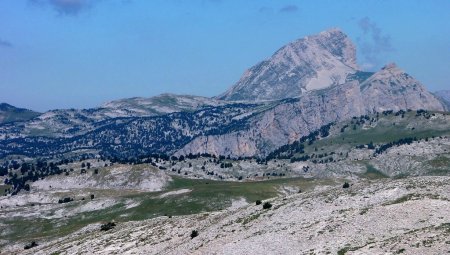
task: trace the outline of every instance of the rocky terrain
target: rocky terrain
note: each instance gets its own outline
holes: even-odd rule
[[[203,213],[187,216],[163,217],[137,222],[118,223],[116,227],[107,231],[100,231],[100,224],[90,225],[70,235],[45,243],[29,250],[19,251],[13,246],[5,250],[11,254],[185,254],[263,254],[272,253],[295,254],[445,254],[450,251],[450,218],[448,212],[450,208],[449,177],[420,177],[396,180],[386,179],[374,181],[358,181],[351,184],[349,188],[338,186],[323,186],[312,191],[263,201],[273,205],[267,209],[253,203],[236,208],[210,213]],[[197,231],[198,236],[191,238],[193,229]]]

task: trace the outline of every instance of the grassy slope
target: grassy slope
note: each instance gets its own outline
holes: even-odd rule
[[[42,219],[18,217],[2,222],[8,225],[11,231],[0,237],[13,242],[63,236],[73,232],[89,224],[99,222],[105,222],[113,220],[121,222],[147,219],[165,215],[182,215],[219,210],[229,207],[234,199],[244,198],[251,203],[258,199],[267,199],[279,195],[278,189],[282,186],[288,186],[295,189],[308,190],[318,185],[334,184],[336,181],[326,180],[310,180],[301,178],[283,179],[278,179],[256,182],[223,182],[219,181],[186,179],[178,177],[173,177],[173,181],[163,192],[148,192],[144,193],[126,192],[103,191],[103,194],[95,190],[96,196],[114,196],[122,202],[106,209],[83,213],[61,219]],[[189,188],[192,192],[160,198],[162,193]],[[130,200],[142,202],[136,207],[126,209],[123,201]],[[67,206],[80,206],[83,202],[78,202],[67,203]]]
[[[419,139],[436,136],[450,135],[450,123],[445,120],[437,119],[427,119],[423,116],[416,116],[416,111],[405,113],[404,118],[391,114],[386,116],[382,114],[379,115],[379,120],[370,127],[368,123],[361,125],[356,125],[355,131],[353,128],[355,121],[346,121],[333,126],[331,132],[330,136],[319,140],[310,145],[305,144],[305,153],[327,153],[335,151],[347,151],[351,148],[372,142],[376,145],[383,144],[399,140],[399,139],[409,137],[416,137]],[[340,132],[341,128],[348,125],[344,132]],[[318,152],[314,151],[317,147]],[[443,113],[434,113],[438,115]],[[373,114],[371,118],[376,117]],[[446,115],[448,120],[448,112]],[[296,155],[301,157],[301,154]]]

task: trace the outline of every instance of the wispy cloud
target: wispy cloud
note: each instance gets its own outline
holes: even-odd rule
[[[0,39],[0,47],[7,48],[11,48],[13,47],[12,43],[1,38]]]
[[[94,0],[89,1],[87,0],[50,0],[50,4],[61,14],[70,15],[76,15],[90,6]]]
[[[58,14],[63,15],[75,16],[84,11],[88,9],[94,4],[100,1],[101,0],[29,0],[30,3],[41,5],[49,5],[53,7],[58,13]]]
[[[380,58],[384,53],[395,51],[395,49],[392,44],[390,35],[385,35],[375,22],[371,21],[368,17],[364,17],[358,21],[358,25],[363,33],[363,37],[359,37],[357,40],[360,46],[360,51],[364,57],[363,69],[370,69],[380,64]]]
[[[263,6],[259,8],[258,11],[258,12],[262,13],[266,13],[273,12],[273,9],[269,7]]]
[[[283,13],[291,13],[296,12],[300,9],[295,5],[287,5],[281,8],[280,9],[279,11]]]

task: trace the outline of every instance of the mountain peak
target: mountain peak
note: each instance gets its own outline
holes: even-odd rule
[[[382,66],[382,70],[388,70],[399,69],[396,63],[392,62],[387,64],[383,67]]]
[[[319,34],[307,36],[296,41],[291,44],[299,46],[305,46],[301,44],[306,44],[311,45],[317,47],[330,53],[344,63],[352,68],[357,69],[356,58],[356,48],[348,37],[343,31],[338,28],[333,28],[320,32]]]
[[[345,82],[347,76],[356,72],[357,68],[355,47],[347,35],[337,28],[333,28],[315,35],[308,36],[294,41],[284,46],[277,51],[268,59],[257,64],[246,71],[238,82],[226,92],[218,97],[219,99],[230,100],[249,100],[253,101],[274,100],[296,97],[307,91],[320,89]]]
[[[323,31],[318,34],[318,36],[327,37],[340,36],[344,35],[343,36],[347,37],[347,36],[341,29],[336,27],[337,28],[331,28],[327,30]]]
[[[374,77],[378,76],[387,78],[391,79],[390,78],[398,76],[405,77],[410,77],[410,75],[408,74],[402,69],[395,64],[396,63],[391,62],[382,67],[379,71],[375,73]]]
[[[17,108],[7,103],[0,103],[0,110],[4,110],[2,111],[7,110],[13,109]]]

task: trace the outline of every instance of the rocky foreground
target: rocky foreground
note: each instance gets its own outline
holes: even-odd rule
[[[23,246],[14,246],[7,248],[7,254],[14,254],[401,254],[446,254],[450,252],[450,177],[418,177],[402,179],[382,179],[374,181],[359,181],[345,189],[341,186],[325,186],[312,191],[274,199],[269,201],[273,207],[264,210],[262,205],[251,204],[240,207],[217,212],[175,217],[162,217],[138,222],[118,223],[112,230],[100,231],[100,224],[90,225],[75,233],[27,250],[22,250]],[[198,236],[191,238],[192,230],[198,230]]]

